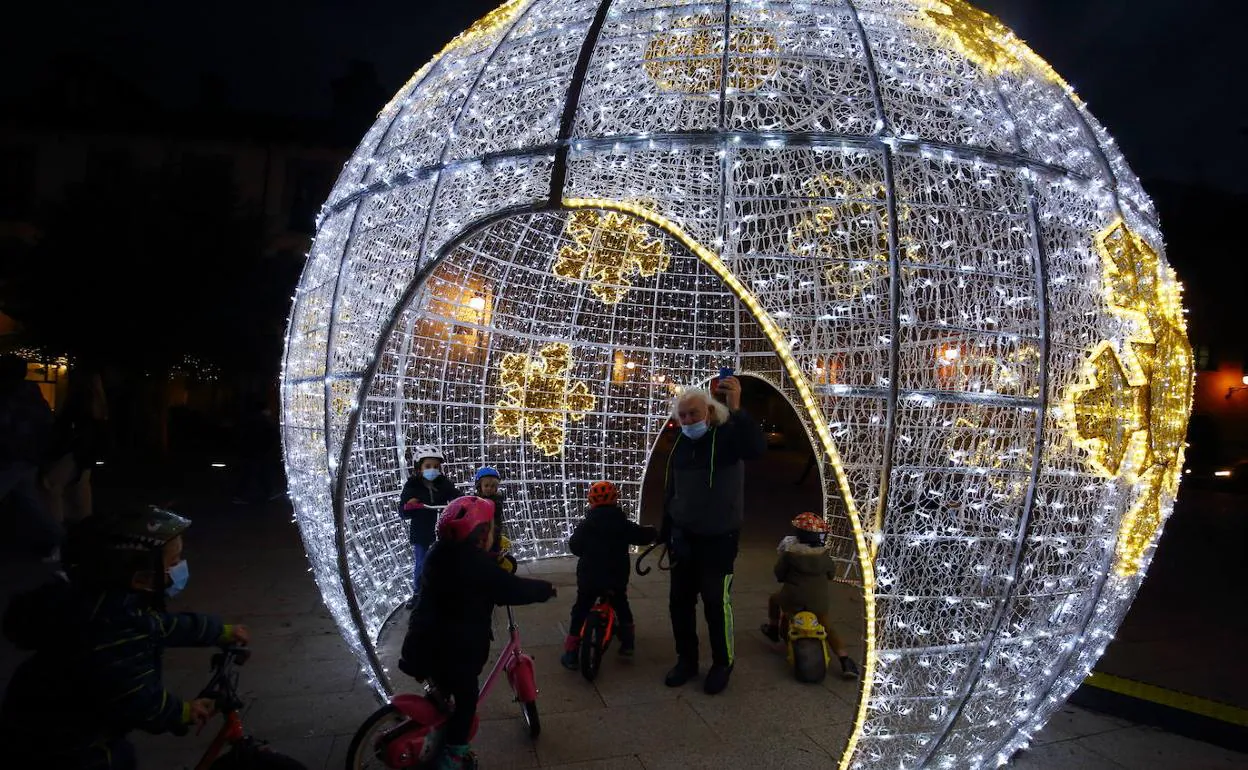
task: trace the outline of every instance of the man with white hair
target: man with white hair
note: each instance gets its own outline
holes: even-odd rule
[[[665,679],[668,687],[679,687],[698,675],[699,644],[696,625],[696,604],[701,595],[710,639],[712,663],[704,682],[705,693],[717,694],[726,688],[734,660],[734,638],[731,590],[744,506],[744,461],[760,457],[767,449],[764,435],[757,422],[740,408],[741,386],[736,377],[721,377],[716,387],[727,405],[716,400],[707,389],[686,389],[675,399],[674,412],[682,428],[666,465],[663,540],[668,543],[672,563],[669,607],[678,660]]]

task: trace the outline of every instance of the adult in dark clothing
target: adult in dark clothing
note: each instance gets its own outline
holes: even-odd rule
[[[570,552],[579,558],[577,566],[577,595],[571,612],[570,623],[560,663],[572,670],[579,665],[580,631],[596,599],[607,593],[619,621],[620,655],[632,656],[635,649],[635,631],[634,618],[627,598],[627,589],[631,568],[630,545],[646,545],[656,542],[659,533],[654,527],[638,525],[618,505],[619,492],[615,485],[607,481],[599,481],[592,484],[588,493],[589,511],[575,529],[569,541]]]
[[[522,578],[502,569],[487,551],[492,538],[494,511],[492,503],[479,497],[459,497],[443,512],[437,523],[437,539],[426,559],[418,601],[411,617],[401,651],[400,670],[419,680],[431,680],[442,694],[453,698],[456,708],[444,727],[445,753],[436,767],[452,769],[475,766],[468,744],[478,699],[479,676],[489,657],[492,612],[496,605],[521,605],[547,601],[557,595],[554,586],[546,581]]]
[[[251,636],[245,626],[232,626],[209,614],[166,612],[163,598],[184,588],[189,574],[182,553],[182,537],[191,522],[173,513],[152,507],[93,515],[71,529],[64,556],[67,577],[15,598],[4,617],[4,633],[17,647],[35,651],[15,672],[0,707],[0,741],[11,767],[69,770],[131,770],[137,766],[134,749],[125,736],[136,728],[152,733],[185,733],[188,726],[207,721],[215,707],[209,698],[185,701],[164,688],[161,667],[165,647],[205,647],[220,644],[246,644]]]
[[[699,645],[696,626],[696,603],[701,595],[713,660],[703,686],[708,694],[718,694],[727,686],[734,662],[734,635],[731,591],[744,507],[744,461],[761,457],[766,449],[765,437],[757,422],[740,408],[740,382],[734,377],[720,378],[717,389],[727,404],[716,401],[706,389],[687,389],[677,397],[674,410],[682,431],[671,450],[666,467],[663,535],[672,561],[669,607],[678,660],[664,680],[670,688],[683,685],[698,674]]]
[[[421,574],[426,555],[435,538],[435,527],[442,508],[462,494],[440,470],[445,457],[438,447],[430,445],[416,446],[413,454],[416,458],[416,467],[410,471],[400,495],[400,516],[409,522],[409,539],[413,552],[413,597],[405,604],[408,609],[414,608],[418,599],[421,583]]]
[[[11,505],[19,523],[35,551],[52,561],[56,558],[62,536],[61,526],[50,516],[40,491],[39,470],[51,443],[53,420],[51,409],[40,393],[37,384],[26,380],[27,362],[20,356],[0,355],[0,502]]]
[[[108,442],[108,411],[103,380],[99,370],[86,360],[75,364],[70,373],[65,402],[57,408],[51,444],[46,456],[41,479],[48,512],[53,521],[62,524],[76,522],[92,514],[91,476],[97,462],[104,459]]]

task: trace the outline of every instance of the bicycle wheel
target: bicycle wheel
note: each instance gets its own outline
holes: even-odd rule
[[[580,669],[583,676],[587,681],[594,681],[600,668],[604,650],[603,636],[604,630],[601,618],[594,612],[587,621],[581,637],[579,656]]]
[[[540,718],[536,701],[530,701],[521,704],[522,708],[522,713],[530,739],[535,739],[541,734],[541,725]]]
[[[389,770],[392,766],[386,762],[386,749],[391,741],[409,736],[412,732],[427,730],[423,740],[419,740],[416,755],[406,767],[423,767],[437,757],[441,749],[442,731],[439,727],[430,728],[407,718],[391,705],[385,705],[368,717],[355,734],[347,752],[346,770]]]

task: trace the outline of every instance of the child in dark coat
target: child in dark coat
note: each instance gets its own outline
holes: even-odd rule
[[[421,574],[425,557],[435,538],[435,526],[442,508],[462,494],[442,472],[441,467],[445,459],[441,450],[431,444],[415,447],[416,465],[402,489],[400,497],[400,517],[410,522],[409,537],[413,552],[413,596],[406,604],[407,610],[414,608],[419,594]]]
[[[850,657],[841,639],[829,622],[829,581],[835,578],[834,563],[830,557],[830,550],[825,543],[827,524],[814,513],[804,512],[792,521],[793,534],[783,539],[777,549],[779,555],[774,569],[777,581],[783,583],[782,589],[768,598],[768,622],[761,627],[762,633],[773,642],[780,642],[787,634],[787,625],[798,612],[811,611],[827,633],[827,643],[840,662],[843,675],[848,678],[858,677],[859,671],[857,665]],[[779,619],[783,610],[784,622]]]
[[[478,678],[489,657],[492,613],[496,605],[519,605],[544,602],[557,595],[554,586],[546,581],[522,578],[500,568],[487,550],[493,537],[494,508],[490,501],[470,496],[458,498],[443,512],[437,524],[437,539],[426,560],[419,599],[409,621],[409,628],[402,647],[399,669],[417,679],[432,681],[442,695],[452,697],[456,708],[444,726],[445,752],[435,769],[448,770],[477,766],[468,744],[478,699]]]
[[[580,631],[596,599],[609,592],[611,603],[619,620],[620,655],[631,656],[635,649],[635,632],[634,619],[627,599],[627,588],[631,564],[629,549],[630,545],[648,545],[657,541],[659,533],[654,527],[640,525],[632,521],[618,505],[618,489],[609,481],[598,481],[591,485],[588,495],[589,509],[584,519],[578,524],[569,541],[569,550],[579,558],[577,569],[577,596],[571,612],[570,625],[561,662],[566,668],[575,669],[579,664]]]
[[[211,699],[184,700],[166,689],[161,671],[165,648],[244,644],[251,638],[246,626],[227,625],[214,615],[166,611],[164,599],[183,589],[190,574],[182,554],[182,539],[191,521],[156,507],[99,512],[73,527],[64,552],[65,578],[14,598],[4,617],[4,633],[17,647],[35,652],[15,670],[0,706],[0,746],[4,747],[6,767],[69,770],[133,770],[138,764],[135,749],[126,736],[132,731],[184,734],[191,725],[205,723],[215,710]]]

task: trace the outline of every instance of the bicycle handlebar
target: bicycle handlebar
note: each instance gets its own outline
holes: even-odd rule
[[[251,651],[245,647],[234,645],[225,646],[212,656],[210,668],[212,672],[210,680],[197,697],[212,699],[216,704],[218,712],[240,711],[244,705],[237,692],[237,673],[232,669],[245,665],[251,655]]]

